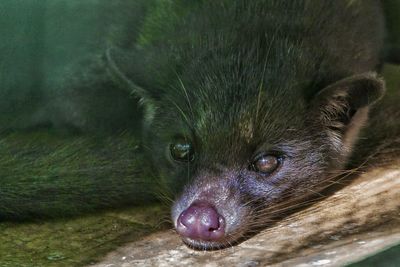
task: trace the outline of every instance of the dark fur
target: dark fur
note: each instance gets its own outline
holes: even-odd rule
[[[324,187],[346,162],[353,142],[346,143],[346,135],[355,126],[351,125],[354,115],[379,99],[383,92],[383,82],[368,72],[376,70],[381,62],[383,39],[383,23],[378,1],[331,1],[327,2],[297,1],[286,2],[278,1],[203,1],[200,6],[182,8],[174,28],[142,47],[140,54],[163,60],[146,62],[145,74],[137,74],[131,79],[135,84],[133,90],[140,94],[143,87],[148,94],[142,96],[154,109],[146,137],[153,159],[174,192],[177,184],[187,184],[172,208],[172,217],[175,224],[179,215],[195,201],[210,202],[226,220],[225,238],[220,243],[183,239],[190,245],[197,248],[210,248],[224,246],[236,241],[254,228],[254,223],[264,224],[274,217],[274,207],[291,198],[305,197]],[[168,146],[176,135],[184,135],[194,143],[196,152],[195,161],[189,165],[177,163],[165,156]],[[268,176],[248,170],[253,157],[263,152],[279,154],[285,158],[278,172]],[[131,62],[142,62],[139,55]],[[151,80],[147,79],[149,73],[153,73]],[[178,9],[172,4],[171,10]]]
[[[76,96],[65,102],[62,97],[51,99],[49,110],[58,116],[38,120],[85,130],[98,128],[97,118],[122,118],[121,123],[112,128],[125,128],[138,110],[124,109],[126,96],[121,89],[127,90],[141,101],[144,114],[143,145],[153,163],[165,192],[178,197],[172,209],[172,219],[175,224],[179,214],[193,202],[200,200],[210,202],[226,220],[226,237],[220,242],[201,242],[187,239],[183,240],[193,247],[207,249],[223,247],[235,242],[261,225],[265,225],[282,209],[287,208],[287,200],[302,200],[330,184],[347,163],[354,143],[370,106],[383,95],[384,82],[373,73],[381,66],[384,53],[384,23],[379,1],[299,1],[258,0],[216,1],[212,0],[190,1],[151,1],[149,12],[140,21],[140,30],[134,32],[132,40],[114,45],[121,48],[109,47],[102,56],[89,57],[88,70],[64,83],[68,95]],[[194,145],[196,154],[193,164],[174,163],[167,150],[176,136],[186,136]],[[269,176],[250,171],[249,167],[255,156],[263,152],[278,154],[283,157],[283,163],[278,171]],[[110,95],[115,93],[122,109],[104,109],[100,115],[89,121]],[[92,112],[74,112],[82,109],[81,103],[100,93],[100,101],[94,101]],[[106,89],[113,89],[109,96]]]

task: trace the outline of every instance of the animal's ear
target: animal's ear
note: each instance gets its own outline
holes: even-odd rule
[[[146,73],[146,59],[144,55],[138,51],[129,51],[129,52],[113,47],[112,48],[108,48],[105,54],[106,65],[109,74],[115,83],[119,84],[121,88],[127,90],[129,94],[139,99],[139,103],[144,106],[145,114],[145,124],[149,124],[153,118],[156,108],[157,95],[154,94],[146,83],[148,73]]]
[[[344,155],[350,151],[352,146],[358,135],[359,131],[367,119],[369,107],[377,101],[383,96],[385,89],[384,81],[377,77],[375,73],[367,73],[359,75],[353,76],[339,81],[325,88],[317,94],[312,103],[312,121],[323,127],[323,131],[327,133],[333,146]]]
[[[129,91],[129,93],[143,99],[149,98],[150,96],[149,92],[144,89],[142,85],[140,85],[140,81],[143,75],[141,74],[143,70],[140,69],[140,65],[143,69],[144,62],[140,62],[141,60],[137,55],[136,51],[124,51],[115,47],[107,48],[105,55],[107,69],[112,79],[117,83],[123,88]]]

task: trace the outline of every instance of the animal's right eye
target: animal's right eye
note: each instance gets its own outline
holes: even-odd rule
[[[193,160],[194,158],[194,149],[192,144],[183,138],[176,140],[175,143],[170,144],[170,152],[171,156],[175,161],[184,162],[189,162]]]

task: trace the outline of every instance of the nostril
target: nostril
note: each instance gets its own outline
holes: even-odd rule
[[[218,213],[214,207],[207,203],[203,202],[198,202],[193,204],[187,209],[180,214],[177,221],[177,226],[176,231],[181,235],[188,238],[209,241],[216,241],[223,237],[225,232],[225,221],[223,217]]]

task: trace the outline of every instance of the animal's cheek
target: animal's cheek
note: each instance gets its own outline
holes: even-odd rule
[[[249,171],[247,172],[242,172],[240,187],[241,196],[252,206],[268,206],[272,203],[281,199],[287,190],[293,187],[297,182],[300,176],[295,176],[286,168],[282,168],[282,170],[276,173],[269,175],[264,175]]]

